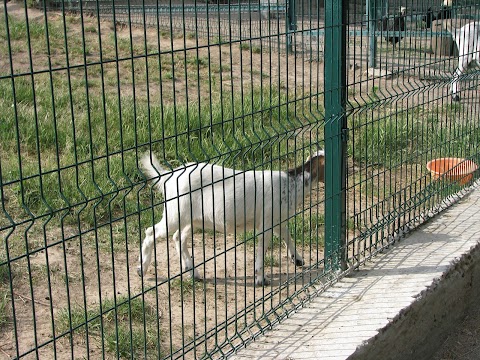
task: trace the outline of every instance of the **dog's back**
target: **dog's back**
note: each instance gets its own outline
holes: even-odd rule
[[[452,32],[452,34],[458,47],[460,57],[465,56],[469,59],[468,62],[475,60],[479,63],[480,47],[480,22],[472,22],[465,25],[458,30]]]

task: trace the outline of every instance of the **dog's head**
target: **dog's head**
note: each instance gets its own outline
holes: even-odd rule
[[[310,155],[306,162],[304,166],[305,171],[309,171],[312,181],[312,182],[319,181],[324,182],[325,170],[325,154],[324,150],[318,150],[318,151]]]
[[[305,185],[320,181],[324,183],[324,177],[325,157],[324,150],[319,150],[308,157],[304,164],[288,171],[288,175],[295,177],[302,175],[304,177]]]

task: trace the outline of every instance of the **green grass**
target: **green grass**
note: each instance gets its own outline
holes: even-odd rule
[[[289,228],[292,229],[292,235],[296,241],[296,245],[304,245],[308,246],[313,245],[316,247],[316,245],[324,246],[324,228],[325,220],[323,214],[311,215],[304,214],[300,214],[290,221]]]
[[[0,330],[8,323],[10,316],[9,305],[10,301],[9,296],[9,292],[5,290],[0,290]]]
[[[0,258],[0,264],[3,263],[5,264],[0,265],[0,286],[5,285],[7,285],[9,282],[10,276],[10,272],[8,266],[8,265],[6,262],[6,257],[5,259],[2,255]]]
[[[280,262],[278,258],[278,256],[265,255],[264,260],[264,266],[267,267],[275,267],[279,266]]]
[[[250,51],[255,54],[260,54],[262,50],[260,46],[256,45],[253,45],[249,42],[244,42],[239,45],[241,51]]]
[[[348,143],[348,154],[357,161],[372,165],[389,167],[393,164],[400,163],[412,164],[422,157],[434,158],[438,156],[467,157],[476,155],[477,151],[476,145],[480,140],[480,129],[472,126],[471,124],[458,122],[452,126],[440,126],[439,122],[447,114],[454,117],[461,105],[447,105],[445,109],[427,110],[416,108],[409,112],[403,110],[390,115],[374,117],[367,113],[360,113],[348,118],[349,128],[353,130],[352,141]]]
[[[154,351],[156,347],[155,341],[155,333],[149,329],[144,333],[142,329],[137,329],[131,332],[128,325],[120,324],[117,329],[117,332],[107,332],[104,338],[106,343],[106,347],[109,352],[114,353],[121,358],[130,359],[134,353],[136,357],[143,357],[143,350],[145,339],[147,339],[147,355],[149,352],[151,356],[155,356],[156,352]],[[132,355],[132,349],[134,350]]]
[[[370,101],[373,102],[378,101],[380,98],[378,94],[379,90],[379,87],[375,86],[373,86],[370,90],[368,96],[369,94]]]
[[[194,56],[192,57],[187,57],[186,59],[186,63],[189,65],[193,65],[196,67],[204,67],[208,66],[209,62],[209,61],[208,57],[200,57]]]
[[[254,46],[256,45],[252,46],[251,47],[251,52],[255,54],[260,54],[262,50],[263,49],[259,46]]]
[[[79,307],[73,307],[70,312],[66,309],[60,311],[56,319],[57,333],[69,332],[71,320],[71,328],[79,327],[72,331],[72,335],[83,337],[86,333],[85,323],[87,318],[88,324],[89,336],[99,337],[103,336],[107,350],[113,354],[121,358],[139,357],[143,356],[144,347],[146,346],[147,354],[157,354],[157,346],[156,317],[154,309],[147,304],[143,304],[141,299],[137,298],[129,301],[124,297],[117,297],[117,308],[113,299],[105,299],[102,304],[103,335],[102,332],[102,325],[99,314],[99,309],[89,309],[86,314],[83,308]],[[147,331],[144,333],[143,322],[144,316],[145,318]]]
[[[6,263],[0,266],[0,331],[8,322],[10,317],[10,313],[9,302],[10,304],[9,295],[9,291],[6,289],[9,283],[10,275],[9,269]],[[7,260],[2,256],[0,259],[0,264]]]
[[[194,290],[199,290],[203,289],[204,284],[200,281],[197,281],[194,279],[190,277],[190,273],[183,275],[183,278],[176,277],[175,279],[171,280],[170,285],[172,289],[175,289],[183,292],[184,295],[189,294],[194,292]]]
[[[37,20],[29,20],[28,27],[24,18],[16,18],[9,15],[8,20],[8,33],[4,17],[2,16],[0,20],[0,49],[4,54],[8,54],[8,45],[10,41],[12,51],[13,65],[17,72],[29,71],[28,67],[21,69],[17,60],[22,60],[26,65],[28,57],[27,52],[32,54],[32,61],[36,70],[48,66],[47,55],[53,58],[66,53],[65,42],[67,39],[68,53],[71,63],[84,58],[83,57],[84,52],[87,55],[97,51],[90,47],[89,42],[85,43],[85,50],[81,37],[77,35],[77,31],[73,31],[71,17],[65,18],[67,33],[67,37],[64,36],[64,26],[63,21],[54,21],[52,20],[48,22],[48,38],[47,35],[47,29],[43,21]],[[62,60],[61,65],[66,65],[65,55]],[[1,76],[8,68],[0,69]],[[48,43],[50,50],[50,54],[46,53]]]
[[[324,214],[310,215],[306,213],[304,214],[299,214],[289,221],[288,227],[292,238],[295,242],[297,246],[312,246],[316,247],[317,245],[324,246]],[[254,235],[254,231],[249,231],[244,234],[237,233],[237,236],[249,246],[254,246],[257,240]],[[282,246],[283,244],[282,240],[278,237],[274,235],[272,241],[272,246],[275,247]]]
[[[48,76],[37,76],[34,88],[30,78],[22,77],[15,81],[15,98],[17,105],[17,112],[10,106],[14,102],[11,81],[0,81],[0,110],[4,110],[5,118],[0,124],[0,130],[3,134],[1,145],[3,149],[15,148],[17,140],[22,143],[24,152],[20,158],[9,157],[4,159],[4,171],[8,179],[20,178],[20,160],[22,164],[22,177],[33,177],[23,182],[24,201],[31,210],[43,212],[52,209],[71,206],[88,198],[107,197],[119,188],[126,187],[141,177],[136,166],[136,156],[135,145],[148,143],[153,132],[153,140],[162,145],[160,149],[173,166],[192,159],[216,158],[226,164],[233,164],[233,156],[237,156],[253,144],[260,144],[260,151],[247,153],[242,158],[249,167],[261,158],[269,159],[272,149],[264,148],[261,143],[270,137],[281,136],[295,124],[289,121],[292,116],[283,104],[286,98],[276,91],[262,93],[257,89],[243,99],[234,95],[233,102],[219,99],[199,107],[195,104],[174,106],[149,105],[130,98],[120,98],[107,92],[104,96],[86,96],[83,78],[72,78],[72,96],[69,95],[69,85],[63,74],[54,74],[51,85]],[[39,149],[42,154],[41,164],[43,173],[49,173],[38,178],[38,158],[28,154],[35,154]],[[102,205],[96,207],[97,216],[104,213]],[[232,149],[238,149],[232,154],[225,154]],[[83,164],[70,168],[61,169],[79,163]],[[17,139],[10,137],[5,135],[14,133]],[[54,98],[51,92],[50,86],[54,87]],[[45,189],[55,189],[53,194]],[[111,155],[104,157],[108,150]],[[90,84],[95,80],[90,76]],[[145,146],[138,151],[146,151]],[[18,194],[18,186],[13,191]],[[217,146],[211,147],[214,140]],[[163,136],[170,138],[162,141]],[[37,121],[31,121],[36,115]],[[86,112],[87,105],[91,112]]]
[[[212,64],[213,75],[208,73],[210,58],[194,52],[155,55],[148,60],[138,59],[100,65],[94,62],[100,60],[95,22],[87,18],[84,29],[88,48],[84,50],[81,35],[68,29],[80,26],[71,16],[66,16],[67,38],[63,34],[63,19],[49,20],[50,59],[58,66],[65,66],[65,44],[67,40],[71,64],[81,63],[86,54],[88,67],[66,70],[55,69],[48,73],[0,79],[0,145],[3,180],[7,211],[12,218],[21,221],[32,213],[36,216],[61,217],[64,225],[82,224],[91,227],[107,223],[113,218],[136,213],[150,204],[150,191],[141,191],[143,177],[137,165],[138,158],[153,145],[153,149],[170,166],[177,166],[185,162],[211,160],[224,165],[248,169],[258,165],[266,169],[290,150],[287,140],[299,126],[315,118],[298,120],[295,107],[282,89],[254,86],[242,94],[220,90],[220,73],[230,71],[230,66]],[[200,85],[199,93],[211,92],[211,100],[203,97],[200,106],[197,97],[175,99],[154,92],[162,78],[164,87],[171,86],[186,74],[191,84]],[[28,34],[32,42],[32,53],[37,71],[47,66],[45,27],[42,21],[31,20]],[[105,33],[102,37],[104,60],[114,59],[118,49],[120,57],[128,58],[131,54],[130,41],[119,37],[115,49],[113,36]],[[26,48],[27,31],[24,20],[9,17],[10,42],[22,49]],[[0,18],[0,45],[6,53],[5,21]],[[135,97],[127,92],[119,95],[118,89],[129,90],[134,79],[138,87]],[[148,103],[144,90],[147,85],[151,87],[151,99]],[[143,45],[139,43],[133,47],[134,54],[141,53]],[[0,223],[8,224],[7,219],[0,216]],[[145,76],[148,68],[149,85]],[[21,71],[29,72],[28,66]]]
[[[74,108],[72,119],[68,86],[59,79],[54,80],[55,91],[56,119],[52,111],[52,100],[48,82],[36,83],[36,95],[34,99],[31,81],[24,78],[16,81],[15,85],[18,113],[10,105],[13,101],[10,83],[4,81],[0,82],[0,110],[5,114],[0,126],[0,147],[2,151],[4,182],[22,178],[22,182],[10,186],[6,189],[36,214],[48,213],[57,209],[70,208],[74,213],[82,209],[81,218],[89,224],[119,211],[131,213],[137,210],[137,201],[128,201],[124,210],[123,200],[131,186],[142,179],[137,163],[137,157],[150,148],[145,145],[152,139],[156,151],[168,160],[171,166],[177,166],[184,162],[209,158],[226,165],[247,168],[266,162],[286,152],[286,142],[279,142],[297,123],[290,121],[293,117],[282,103],[286,101],[285,97],[276,92],[260,94],[259,89],[244,98],[234,95],[233,102],[221,99],[199,106],[149,106],[124,97],[121,101],[121,114],[118,98],[106,95],[104,113],[102,97],[89,97],[89,112],[85,111],[87,96],[80,90],[73,90]],[[20,156],[6,156],[11,148],[17,148],[17,139],[22,145]],[[93,201],[86,211],[83,207],[86,199]],[[129,196],[135,199],[136,188]],[[36,105],[37,122],[33,120]]]
[[[12,41],[20,40],[25,41],[27,40],[29,35],[31,41],[35,41],[39,40],[44,39],[45,35],[45,28],[43,23],[34,21],[29,21],[28,26],[26,22],[15,18],[9,15],[8,18],[9,27],[8,28],[9,31],[7,35],[6,23],[2,15],[2,21],[0,21],[0,40],[5,41],[9,39]],[[53,31],[52,32],[56,37],[57,32]]]

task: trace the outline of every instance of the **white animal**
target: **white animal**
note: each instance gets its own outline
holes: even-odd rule
[[[459,54],[458,66],[455,72],[452,80],[451,89],[452,97],[453,101],[459,101],[460,97],[458,93],[460,89],[459,82],[459,78],[466,70],[469,65],[474,62],[480,65],[480,22],[472,22],[465,25],[459,29],[453,28],[451,19],[443,22],[446,28],[452,35],[457,45]]]
[[[255,230],[259,239],[255,264],[255,285],[268,284],[264,277],[264,254],[274,234],[282,238],[286,244],[289,258],[298,266],[303,266],[304,262],[291,240],[287,225],[290,217],[294,216],[297,206],[303,202],[303,198],[309,191],[313,183],[324,180],[324,153],[322,149],[309,157],[305,163],[297,168],[286,171],[239,171],[207,163],[190,163],[172,170],[164,169],[153,154],[146,154],[141,160],[141,164],[147,178],[155,180],[154,186],[163,194],[165,203],[162,219],[154,226],[146,229],[137,271],[140,277],[145,274],[151,262],[155,239],[166,238],[172,233],[183,271],[193,270],[193,278],[200,278],[195,268],[186,245],[187,239],[191,239],[194,229],[208,229],[225,233]]]

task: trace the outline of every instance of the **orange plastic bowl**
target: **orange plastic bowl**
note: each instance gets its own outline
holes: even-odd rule
[[[439,158],[429,161],[426,166],[431,173],[433,179],[437,179],[443,176],[450,181],[456,181],[462,185],[466,184],[473,179],[473,173],[479,168],[473,161],[460,158]]]

